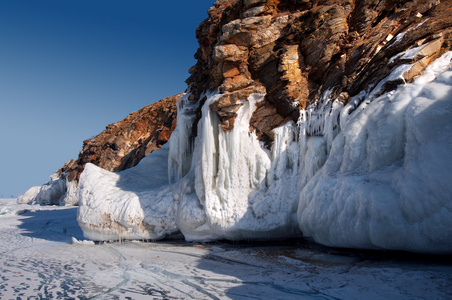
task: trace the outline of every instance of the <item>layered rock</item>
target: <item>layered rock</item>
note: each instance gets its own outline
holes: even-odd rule
[[[80,152],[77,160],[67,161],[64,166],[52,175],[49,182],[41,187],[33,187],[23,195],[19,196],[19,202],[26,203],[36,202],[44,204],[78,204],[78,198],[76,191],[79,177],[87,163],[91,163],[109,171],[118,172],[135,166],[147,155],[160,148],[167,142],[176,126],[177,102],[184,93],[181,93],[161,100],[129,114],[126,118],[118,122],[108,125],[104,131],[96,136],[83,142],[83,148]]]
[[[104,131],[98,135],[83,142],[83,148],[80,152],[77,160],[72,160],[66,163],[58,172],[60,174],[66,173],[69,181],[77,180],[83,170],[86,163],[91,163],[109,171],[113,171],[118,172],[132,167],[138,164],[140,160],[165,144],[176,127],[177,102],[183,94],[179,94],[162,99],[159,101],[144,107],[137,111],[131,113],[124,119],[118,122],[108,125]]]
[[[332,99],[340,95],[345,103],[349,98],[377,83],[400,64],[414,63],[409,70],[405,70],[402,78],[389,82],[382,88],[382,92],[392,89],[398,84],[411,82],[433,60],[450,48],[452,16],[450,1],[354,1],[350,0],[336,1],[296,1],[284,0],[254,1],[227,0],[216,2],[209,12],[209,17],[201,24],[196,33],[200,46],[196,56],[198,62],[190,71],[192,75],[188,80],[193,101],[199,101],[203,91],[217,89],[224,94],[212,107],[220,116],[223,130],[231,130],[239,106],[237,100],[245,100],[251,92],[266,93],[265,102],[260,103],[251,121],[251,127],[256,130],[260,139],[269,143],[272,138],[271,130],[291,119],[295,121],[299,118],[299,111],[315,101],[329,89]],[[396,56],[406,50],[422,46],[422,51],[413,56]]]

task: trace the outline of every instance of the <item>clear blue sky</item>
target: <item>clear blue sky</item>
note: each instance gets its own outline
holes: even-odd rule
[[[18,196],[32,186],[46,183],[50,175],[70,159],[76,159],[85,139],[91,138],[104,130],[106,125],[123,119],[131,112],[165,97],[181,92],[186,89],[185,79],[189,77],[188,70],[195,62],[193,56],[197,49],[195,31],[199,23],[207,17],[207,11],[215,0],[178,1],[124,0],[0,0],[0,197]]]

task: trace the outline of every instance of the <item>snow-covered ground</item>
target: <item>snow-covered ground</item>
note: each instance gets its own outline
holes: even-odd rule
[[[77,207],[44,206],[17,204],[15,199],[0,199],[0,299],[237,299],[444,299],[452,297],[452,264],[450,256],[423,256],[397,252],[364,252],[332,249],[301,241],[295,242],[246,244],[223,243],[195,244],[187,243],[180,239],[155,243],[136,241],[97,244],[83,241],[83,233],[76,221]]]

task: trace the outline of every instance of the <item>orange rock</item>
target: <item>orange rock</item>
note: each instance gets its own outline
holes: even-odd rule
[[[106,126],[106,130],[93,138],[85,141],[82,149],[77,160],[68,162],[57,172],[62,173],[68,173],[68,181],[77,180],[84,168],[84,165],[89,162],[110,171],[120,171],[134,166],[144,157],[160,147],[167,142],[176,124],[176,115],[177,111],[176,102],[184,94],[177,94],[149,105],[137,111],[130,114],[123,120]]]
[[[239,69],[237,67],[233,67],[235,68],[232,68],[228,70],[223,73],[223,77],[226,78],[233,77],[239,75],[240,73]]]

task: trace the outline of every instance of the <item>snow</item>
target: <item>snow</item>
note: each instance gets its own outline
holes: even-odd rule
[[[57,204],[61,204],[65,203],[64,199],[66,194],[66,179],[55,173],[50,176],[49,182],[41,186],[36,186],[32,187],[23,194],[19,196],[17,201],[24,204],[35,203],[51,205]]]
[[[94,240],[161,239],[181,231],[187,241],[284,239],[303,235],[327,246],[374,249],[379,248],[427,253],[452,253],[452,204],[450,200],[452,160],[449,155],[452,144],[451,131],[452,96],[451,62],[452,52],[448,52],[435,62],[414,83],[400,86],[397,90],[378,96],[381,87],[386,82],[400,78],[409,65],[401,65],[371,90],[359,93],[345,106],[336,99],[332,99],[329,91],[300,114],[298,123],[289,122],[274,130],[274,142],[271,149],[266,149],[249,129],[249,121],[257,103],[263,100],[265,95],[253,94],[241,101],[233,129],[225,133],[220,127],[219,117],[209,108],[221,95],[217,92],[207,93],[194,141],[191,134],[197,104],[191,104],[189,92],[178,102],[178,125],[168,144],[150,155],[134,168],[118,173],[111,173],[89,164],[84,169],[77,192],[80,200],[78,220],[86,238]]]
[[[366,97],[367,100],[372,101],[375,97],[379,96],[384,85],[389,82],[394,81],[398,81],[405,82],[404,74],[412,68],[413,64],[403,64],[401,65],[396,67],[390,74],[390,75],[380,81],[372,90]]]
[[[203,117],[199,123],[198,134],[193,147],[190,141],[190,127],[194,118],[192,105],[188,102],[188,96],[181,98],[179,104],[178,125],[168,144],[150,155],[134,168],[118,173],[108,172],[88,163],[80,178],[79,189],[80,205],[78,220],[87,238],[97,240],[140,239],[161,239],[180,230],[188,241],[208,241],[226,238],[232,240],[251,239],[286,238],[301,235],[296,221],[298,172],[297,174],[298,156],[293,122],[274,131],[279,146],[271,152],[261,147],[254,133],[250,133],[247,125],[258,101],[262,101],[264,95],[253,94],[243,104],[238,113],[233,131],[225,132],[220,130],[217,116],[211,113],[209,107],[220,95],[216,93],[210,93],[203,108]],[[284,201],[273,201],[282,194]],[[194,163],[185,161],[192,158]]]
[[[429,44],[427,42],[426,44],[416,47],[413,48],[406,51],[403,54],[400,59],[405,59],[410,60],[415,58],[417,54],[421,52],[423,48]]]
[[[79,209],[77,218],[86,238],[94,240],[145,239],[160,239],[177,231],[175,223],[175,203],[172,197],[173,185],[169,184],[167,175],[168,163],[168,145],[164,145],[161,149],[154,151],[152,155],[146,157],[136,167],[117,173],[106,171],[92,164],[86,164],[79,181]]]
[[[414,27],[410,27],[408,30],[401,33],[398,33],[390,46],[391,47],[396,44],[401,42],[406,34],[407,33],[413,30],[415,30],[426,23],[429,19],[430,18],[426,18],[426,19],[415,26]]]
[[[26,191],[26,192],[18,197],[17,202],[21,204],[30,204],[34,202],[41,189],[41,186],[34,186],[30,188]]]
[[[449,153],[452,148],[452,75],[451,64],[452,52],[448,52],[428,68],[424,75],[419,77],[414,83],[400,87],[393,93],[386,94],[374,100],[363,110],[358,109],[334,141],[329,156],[321,170],[308,182],[301,192],[298,213],[298,219],[301,231],[318,242],[328,246],[371,249],[378,248],[404,250],[426,253],[450,253],[452,249],[452,202],[450,196],[452,191],[451,180],[452,160]]]
[[[394,61],[398,59],[405,60],[414,60],[417,55],[421,54],[422,49],[426,47],[429,44],[427,43],[420,46],[409,49],[394,56],[389,59],[388,64],[390,64],[394,62]]]
[[[77,208],[68,206],[46,206],[17,204],[15,199],[0,199],[0,211],[24,211],[23,214],[0,214],[0,299],[139,299],[252,299],[256,298],[281,299],[444,299],[450,297],[450,283],[452,279],[452,266],[448,257],[437,258],[399,253],[353,252],[330,249],[304,242],[239,244],[226,243],[194,244],[176,240],[154,243],[137,241],[94,244],[83,240],[82,231],[76,221]]]
[[[74,237],[72,237],[72,242],[73,244],[84,245],[95,245],[95,243],[93,241],[89,240],[79,240]]]

